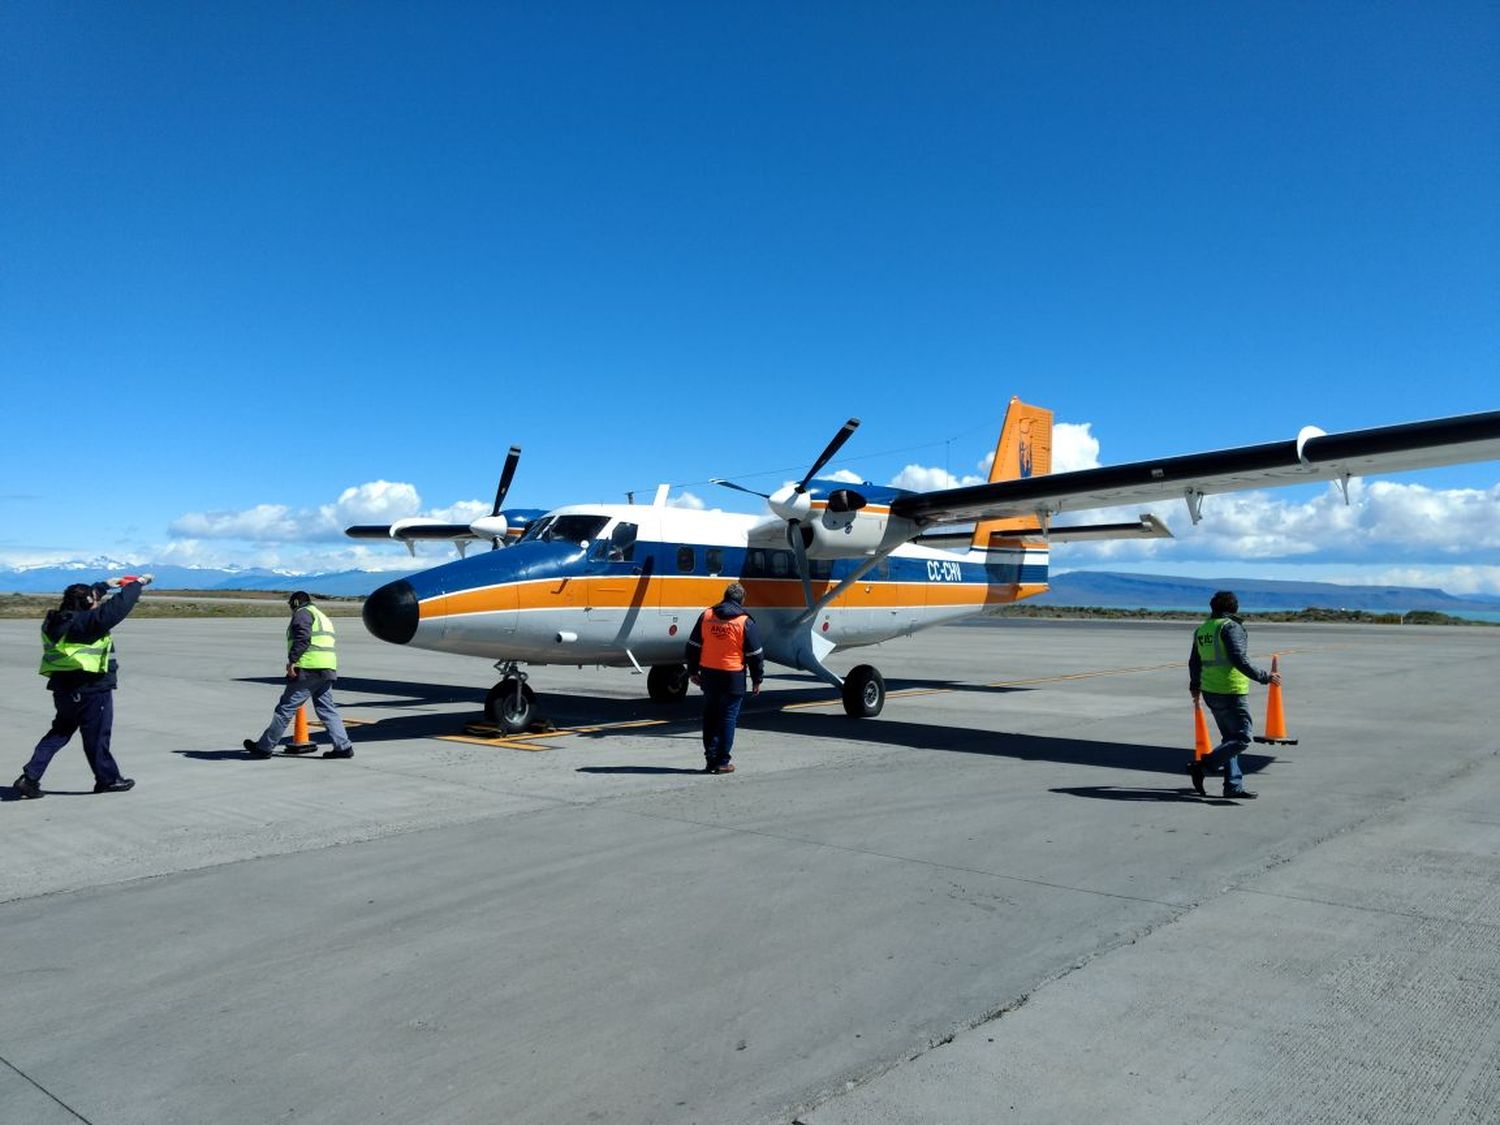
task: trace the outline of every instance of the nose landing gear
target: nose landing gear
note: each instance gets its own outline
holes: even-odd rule
[[[524,732],[536,716],[536,695],[526,682],[528,676],[514,661],[495,664],[502,678],[487,694],[484,706],[485,717],[507,734]]]

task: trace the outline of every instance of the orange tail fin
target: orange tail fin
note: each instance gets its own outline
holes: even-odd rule
[[[1047,409],[1022,403],[1016,396],[1009,402],[989,476],[991,482],[1045,475],[1051,472],[1052,434],[1053,412]],[[1017,542],[1029,532],[1041,531],[1041,523],[1032,516],[979,521],[974,529],[973,548],[989,550],[997,538]]]

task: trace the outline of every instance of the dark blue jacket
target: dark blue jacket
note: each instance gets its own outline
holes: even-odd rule
[[[54,641],[69,640],[88,645],[100,639],[126,618],[136,605],[144,588],[141,584],[133,582],[123,585],[114,596],[105,598],[112,588],[103,583],[93,584],[94,595],[102,600],[91,610],[50,610],[43,622],[43,631]],[[54,692],[72,692],[89,693],[111,691],[117,686],[118,663],[112,647],[107,670],[99,673],[68,671],[53,673],[48,677],[47,688]]]
[[[756,623],[739,603],[726,600],[713,607],[712,612],[721,619],[728,620],[741,616],[747,617],[742,640],[742,647],[746,668],[735,672],[701,667],[702,647],[702,614],[695,622],[685,649],[685,657],[689,675],[700,675],[705,690],[715,690],[722,693],[743,695],[746,690],[746,669],[755,685],[762,683],[764,671],[763,648]]]

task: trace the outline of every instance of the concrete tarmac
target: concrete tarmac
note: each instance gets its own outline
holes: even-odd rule
[[[1500,629],[1253,625],[1252,657],[1280,652],[1292,746],[1260,746],[1247,758],[1256,802],[1195,798],[1182,769],[1192,746],[1185,624],[1011,621],[945,628],[833,660],[880,666],[893,693],[879,719],[853,722],[811,678],[777,673],[743,715],[734,776],[702,775],[696,700],[665,709],[646,702],[643,678],[614,669],[533,668],[532,683],[560,732],[507,743],[457,740],[494,678],[484,662],[388,647],[340,621],[341,698],[356,758],[245,760],[238,746],[267,723],[280,686],[283,622],[136,620],[121,625],[115,751],[136,790],[97,797],[77,741],[58,755],[35,802],[0,788],[0,1121],[22,1123],[483,1122],[764,1123],[1215,1122],[1500,1122],[1500,710],[1494,685]],[[50,720],[34,622],[0,621],[0,705],[13,778]]]

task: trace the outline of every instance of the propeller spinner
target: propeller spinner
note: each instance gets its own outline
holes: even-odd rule
[[[813,603],[810,573],[806,551],[808,534],[803,530],[803,523],[811,514],[811,499],[807,493],[808,484],[838,452],[861,424],[858,418],[849,418],[808,470],[800,482],[794,485],[786,485],[767,495],[721,478],[715,478],[710,482],[766,498],[773,513],[788,522],[788,542],[795,552],[799,576],[802,582],[806,604],[810,608]],[[858,502],[851,504],[851,510],[863,506],[863,498],[851,493]]]

